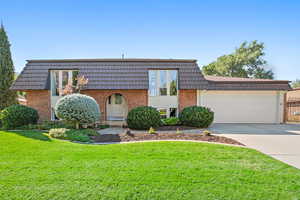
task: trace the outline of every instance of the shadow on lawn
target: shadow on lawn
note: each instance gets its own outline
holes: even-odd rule
[[[51,140],[44,132],[40,131],[11,131],[9,132],[14,133],[21,136],[27,137],[33,139],[44,141],[46,141],[50,142]]]

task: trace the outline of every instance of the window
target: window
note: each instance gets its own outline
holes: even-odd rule
[[[159,95],[157,93],[157,71],[151,70],[149,72],[149,88],[150,96],[155,96]]]
[[[162,119],[168,118],[167,117],[167,109],[160,109],[158,110]]]
[[[115,94],[115,104],[122,104],[122,95],[120,94]]]
[[[51,73],[51,92],[52,96],[62,96],[62,91],[70,82],[72,85],[76,85],[77,83],[77,77],[79,72],[74,70],[52,70]]]
[[[160,73],[160,84],[159,88],[160,96],[166,96],[167,94],[167,71],[165,70],[161,70]]]
[[[63,90],[66,86],[67,85],[69,84],[69,72],[67,71],[62,71],[62,88]]]
[[[166,95],[173,96],[177,96],[178,86],[178,75],[177,70],[149,70],[149,95],[152,96],[168,96]]]
[[[51,90],[52,96],[59,96],[59,86],[58,88],[59,82],[59,72],[57,71],[53,71],[52,76],[51,86]]]
[[[172,96],[176,96],[177,94],[177,71],[173,70],[171,71],[169,71],[170,76],[168,77],[170,77],[169,81],[170,79],[170,83],[169,85],[170,89],[169,89],[171,97]]]
[[[169,108],[169,117],[177,117],[177,108]]]
[[[74,86],[77,85],[77,80],[79,72],[80,71],[72,71],[72,81]]]

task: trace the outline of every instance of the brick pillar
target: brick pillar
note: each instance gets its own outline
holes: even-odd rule
[[[184,108],[189,106],[193,106],[197,105],[197,90],[179,90],[179,111],[180,111]]]

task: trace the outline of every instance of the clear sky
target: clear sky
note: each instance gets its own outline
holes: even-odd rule
[[[152,0],[122,1],[80,0],[82,1],[70,0],[33,1],[29,0],[7,0],[0,3],[0,17],[3,21],[12,45],[12,52],[16,71],[20,72],[28,59],[93,58],[120,58],[123,52],[127,58],[188,58],[197,59],[200,66],[210,63],[220,56],[231,52],[244,41],[257,40],[266,44],[266,59],[274,71],[277,79],[293,80],[300,77],[300,0],[293,0],[278,1],[274,0],[224,1],[219,0],[199,1]]]

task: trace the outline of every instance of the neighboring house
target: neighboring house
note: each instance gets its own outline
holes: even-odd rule
[[[287,101],[291,101],[296,100],[300,101],[300,88],[294,88],[294,89],[288,92],[287,93]]]
[[[300,122],[300,88],[296,88],[291,91],[287,92],[286,99],[287,99],[286,108],[286,117],[287,121]]]
[[[102,120],[107,121],[122,120],[126,118],[128,111],[137,106],[151,106],[157,108],[163,117],[178,116],[179,111],[188,106],[198,105],[210,107],[215,113],[215,122],[224,123],[283,123],[284,97],[285,92],[290,90],[289,81],[282,81],[255,79],[203,76],[195,60],[173,59],[69,59],[65,60],[29,60],[24,69],[12,87],[13,90],[26,91],[27,97],[27,105],[37,109],[42,120],[56,119],[53,109],[58,99],[62,97],[59,91],[71,82],[76,82],[76,75],[83,75],[88,79],[88,83],[81,93],[94,97],[99,104],[102,115]]]

